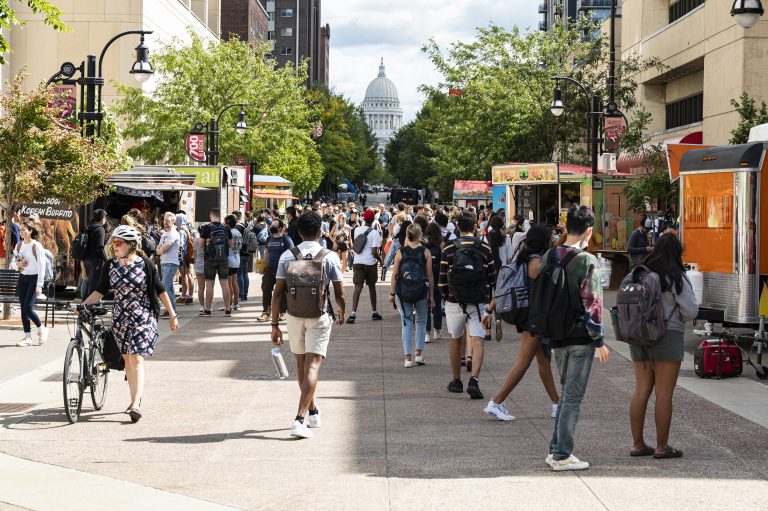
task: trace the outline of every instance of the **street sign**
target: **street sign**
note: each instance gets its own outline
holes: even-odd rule
[[[318,121],[318,123],[313,130],[312,135],[312,139],[315,140],[319,139],[324,133],[324,127],[321,121]]]
[[[191,159],[198,162],[206,162],[205,145],[205,135],[201,133],[188,133],[186,139],[186,152]]]

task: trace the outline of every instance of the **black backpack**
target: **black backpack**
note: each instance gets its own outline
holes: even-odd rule
[[[76,236],[72,244],[71,251],[72,257],[77,260],[85,260],[88,253],[88,248],[89,234],[85,231],[80,231]]]
[[[453,241],[455,251],[452,263],[447,272],[448,287],[452,296],[462,307],[465,311],[467,305],[473,305],[478,306],[488,300],[488,291],[485,267],[485,259],[480,249],[482,243],[476,238],[471,245],[463,244],[461,238]]]
[[[402,303],[415,303],[426,298],[428,291],[425,258],[425,251],[424,247],[419,247],[416,255],[407,255],[403,247],[399,249],[401,254],[401,258],[396,279],[396,294]]]
[[[529,323],[534,334],[554,340],[562,340],[571,336],[579,323],[580,314],[583,307],[575,290],[569,289],[566,272],[567,265],[582,251],[574,248],[561,262],[555,263],[554,248],[547,257],[549,262],[540,273],[534,282],[531,294],[529,313]]]
[[[210,238],[206,247],[206,259],[216,262],[228,261],[229,251],[229,239],[226,234],[226,229],[222,226],[211,226]]]

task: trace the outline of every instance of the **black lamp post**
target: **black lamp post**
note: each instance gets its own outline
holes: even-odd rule
[[[753,27],[757,22],[760,16],[764,15],[764,11],[761,0],[734,0],[730,13],[736,20],[739,25],[745,29]]]
[[[101,135],[101,126],[104,116],[102,110],[102,89],[105,82],[102,73],[104,58],[107,50],[117,39],[129,35],[140,35],[140,44],[136,48],[136,59],[130,72],[139,83],[144,83],[154,72],[149,59],[149,49],[144,43],[145,36],[153,33],[152,31],[138,30],[121,32],[109,40],[100,53],[97,74],[96,55],[88,55],[79,67],[70,62],[65,62],[55,74],[47,81],[47,85],[59,81],[63,83],[80,85],[80,112],[78,113],[81,129],[85,136],[91,138]],[[72,80],[72,76],[79,71],[81,76],[76,80]]]

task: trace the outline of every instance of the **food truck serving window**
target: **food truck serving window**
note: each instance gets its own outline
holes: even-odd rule
[[[704,272],[731,273],[734,268],[733,258],[734,200],[734,175],[730,171],[721,173],[689,174],[685,176],[683,188],[683,213],[685,260],[698,263]]]

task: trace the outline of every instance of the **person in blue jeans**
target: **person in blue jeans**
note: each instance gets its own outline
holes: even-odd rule
[[[434,285],[434,278],[432,270],[432,257],[430,251],[421,245],[421,226],[412,223],[407,229],[403,247],[399,249],[394,259],[393,268],[393,276],[391,280],[389,301],[395,305],[401,315],[402,325],[402,339],[405,359],[404,368],[412,368],[414,364],[421,365],[425,364],[423,353],[425,341],[427,320],[429,308],[435,308]],[[428,293],[424,298],[414,303],[403,301],[397,294],[397,282],[405,276],[400,273],[400,265],[405,257],[414,257],[422,261],[424,265],[424,272],[426,276]],[[416,342],[415,357],[413,357],[413,319],[415,311]]]
[[[425,246],[432,256],[432,275],[439,275],[441,257],[441,252],[443,240],[442,232],[439,225],[434,222],[430,222],[426,230],[426,237],[427,241]],[[427,343],[440,338],[440,333],[442,326],[442,310],[440,306],[442,299],[442,295],[438,286],[434,286],[434,299],[435,305],[427,315],[427,323],[426,327],[427,331],[425,339]]]
[[[163,223],[164,231],[156,249],[156,254],[160,256],[160,266],[162,282],[168,294],[174,313],[176,312],[176,307],[174,287],[174,280],[180,264],[180,235],[176,227],[176,214],[171,212],[166,212],[163,217]],[[167,309],[163,314],[164,318],[171,317]]]

